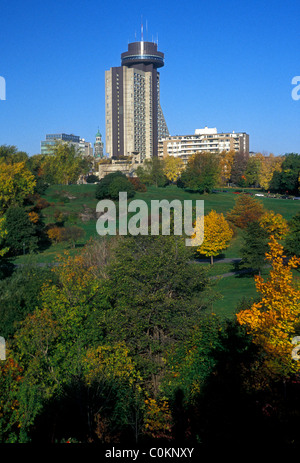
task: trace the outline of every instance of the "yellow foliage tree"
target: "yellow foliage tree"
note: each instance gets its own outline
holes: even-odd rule
[[[5,211],[9,206],[22,205],[27,195],[33,193],[36,182],[34,175],[27,169],[24,162],[12,164],[0,163],[0,210]]]
[[[285,157],[279,156],[275,156],[271,153],[269,156],[265,156],[261,153],[257,153],[256,156],[260,161],[261,165],[259,173],[259,184],[264,190],[268,190],[274,173],[276,171],[280,172],[282,163]]]
[[[271,237],[272,234],[277,241],[282,238],[288,233],[289,229],[288,223],[281,214],[277,213],[277,214],[272,211],[268,211],[260,218],[259,222],[261,226]]]
[[[235,152],[234,150],[226,151],[225,150],[221,152],[219,156],[220,160],[220,169],[221,183],[226,184],[230,179],[232,167],[234,160]]]
[[[4,239],[7,234],[7,232],[5,228],[5,218],[3,217],[1,218],[0,219],[0,257],[1,257],[8,252],[9,248],[7,247],[3,247],[1,243],[2,243]]]
[[[148,397],[145,401],[146,408],[145,419],[145,433],[152,438],[168,439],[172,439],[172,415],[168,401],[165,399],[160,400]]]
[[[270,250],[266,255],[267,260],[271,263],[272,267],[269,277],[265,280],[259,276],[255,276],[256,289],[261,295],[261,300],[251,306],[251,308],[240,311],[237,315],[237,319],[240,324],[246,326],[248,333],[253,337],[253,342],[261,347],[265,353],[264,364],[266,371],[274,377],[287,377],[300,372],[300,362],[293,359],[292,354],[294,346],[292,342],[293,337],[300,333],[300,325],[299,321],[300,313],[300,292],[299,281],[295,281],[293,274],[293,269],[300,265],[300,258],[292,257],[285,265],[284,260],[283,246],[272,236],[269,244]]]
[[[222,213],[217,213],[216,211],[212,210],[209,214],[204,217],[204,238],[203,242],[197,250],[201,254],[211,257],[211,264],[213,264],[213,257],[218,255],[223,250],[227,248],[231,239],[233,235],[233,231],[225,218]],[[196,220],[196,229],[197,231],[198,225]]]
[[[172,182],[176,182],[178,178],[179,178],[181,173],[184,169],[184,164],[181,158],[173,156],[168,156],[164,158],[164,173],[168,179],[168,180]]]

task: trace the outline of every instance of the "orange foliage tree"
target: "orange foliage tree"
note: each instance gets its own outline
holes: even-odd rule
[[[253,304],[251,308],[240,311],[237,315],[237,320],[241,325],[245,325],[254,342],[261,347],[264,352],[264,365],[268,373],[275,378],[278,377],[283,377],[287,378],[300,371],[300,362],[295,361],[292,356],[292,352],[294,347],[292,340],[297,334],[300,334],[300,290],[299,281],[295,280],[293,273],[293,269],[300,265],[300,258],[292,257],[285,265],[285,257],[283,251],[283,247],[272,235],[269,245],[271,250],[266,254],[266,258],[271,264],[272,268],[269,276],[266,280],[259,276],[255,277],[257,291],[262,295],[260,301]]]

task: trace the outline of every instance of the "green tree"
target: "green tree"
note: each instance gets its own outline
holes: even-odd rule
[[[124,341],[128,346],[137,366],[150,390],[156,394],[165,368],[164,359],[167,348],[179,339],[184,339],[198,320],[201,312],[206,306],[209,296],[205,291],[209,286],[209,280],[205,269],[196,264],[190,264],[192,251],[186,247],[182,237],[168,236],[140,236],[128,237],[121,241],[115,251],[115,258],[109,268],[109,275],[110,299],[113,307],[105,315],[105,327],[109,342]]]
[[[29,252],[33,252],[37,250],[38,246],[38,238],[36,232],[37,231],[35,225],[30,221],[28,213],[26,212],[24,208],[18,206],[8,208],[5,215],[5,226],[7,233],[5,237],[5,245],[10,249],[10,253],[16,255],[21,254],[25,249],[26,253]]]
[[[122,172],[118,171],[107,174],[104,178],[100,180],[96,188],[95,195],[96,199],[100,199],[98,200],[104,199],[109,197],[109,187],[113,180],[117,178],[125,178],[126,180],[126,177]]]
[[[289,222],[289,231],[286,237],[284,247],[287,252],[290,256],[297,255],[295,256],[300,257],[300,212],[298,212]]]
[[[164,161],[156,157],[153,157],[145,160],[142,166],[138,166],[136,170],[136,175],[140,178],[141,182],[147,185],[154,185],[157,187],[163,187],[169,182],[164,172]]]
[[[270,183],[270,190],[275,192],[292,194],[297,195],[299,192],[300,158],[300,155],[296,153],[290,153],[285,155],[282,163],[280,172],[276,171],[274,173],[272,179]]]
[[[18,268],[11,275],[0,281],[0,334],[7,340],[12,337],[18,328],[19,323],[24,320],[29,313],[33,312],[36,308],[41,306],[39,294],[44,283],[55,282],[55,274],[50,270],[46,268],[39,268],[34,265],[27,264],[26,266]]]
[[[135,191],[133,186],[130,182],[126,177],[117,177],[113,179],[108,188],[108,194],[110,198],[114,200],[118,200],[119,198],[119,193],[121,192],[125,192],[127,193],[127,197],[130,198],[134,196],[135,195]]]
[[[244,241],[243,245],[241,249],[241,255],[244,263],[249,267],[255,271],[261,272],[266,260],[265,253],[269,250],[268,243],[269,238],[267,231],[263,229],[257,221],[249,223],[245,231],[244,237]]]
[[[57,142],[52,149],[52,153],[46,156],[45,157],[42,166],[44,173],[45,179],[48,183],[61,184],[67,185],[72,183],[76,183],[80,175],[85,175],[90,170],[91,164],[91,160],[81,155],[81,153],[77,151],[75,147],[66,143]]]
[[[186,168],[181,175],[181,181],[185,188],[202,193],[207,192],[207,193],[211,192],[213,188],[215,188],[219,180],[220,176],[220,163],[218,155],[216,153],[204,152],[199,152],[192,156],[187,165]]]
[[[246,182],[247,186],[253,187],[257,187],[259,186],[259,182],[261,169],[261,161],[259,157],[252,156],[248,160],[244,175],[246,179]]]

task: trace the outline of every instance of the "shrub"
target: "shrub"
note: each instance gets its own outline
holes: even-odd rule
[[[128,180],[132,185],[133,186],[135,191],[142,192],[146,192],[147,190],[146,185],[142,183],[140,179],[137,177],[129,177]]]
[[[100,200],[108,197],[109,195],[109,186],[113,179],[117,177],[126,177],[121,172],[117,171],[106,175],[105,177],[100,180],[97,186],[95,194],[95,197]]]
[[[120,190],[121,191],[127,192],[128,197],[133,197],[135,193],[132,185],[127,178],[122,172],[118,171],[117,172],[111,173],[102,178],[97,186],[95,194],[96,198],[100,200],[106,198],[118,199]]]
[[[119,199],[119,193],[122,192],[126,192],[128,198],[132,197],[135,195],[135,191],[133,186],[129,181],[127,178],[117,177],[110,183],[108,191],[110,199],[111,198],[117,200]]]
[[[99,182],[99,180],[98,176],[97,176],[93,174],[92,174],[88,176],[87,175],[86,182],[89,183],[94,183]]]

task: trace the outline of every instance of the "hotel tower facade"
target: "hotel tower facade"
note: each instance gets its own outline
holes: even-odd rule
[[[121,54],[121,66],[112,68],[105,72],[105,104],[106,126],[106,151],[110,157],[128,156],[134,154],[139,154],[142,160],[158,155],[158,140],[169,135],[168,130],[160,104],[160,76],[158,69],[164,66],[164,54],[158,51],[156,43],[145,41],[129,43],[127,51]]]

